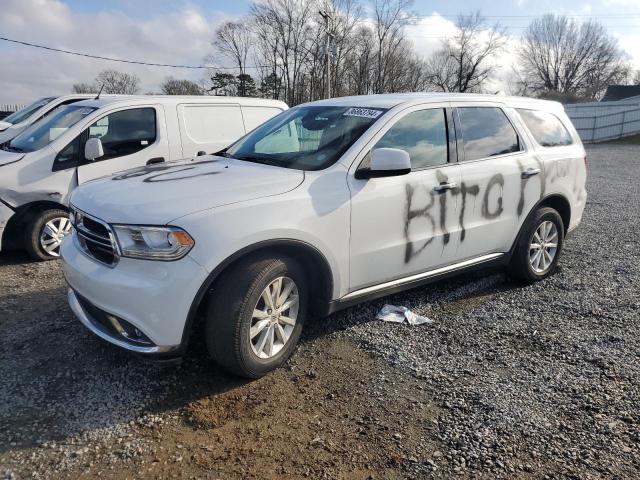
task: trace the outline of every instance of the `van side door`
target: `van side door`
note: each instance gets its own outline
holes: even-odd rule
[[[78,145],[80,161],[78,168],[78,184],[120,171],[153,163],[160,163],[168,159],[168,142],[163,108],[157,105],[130,107],[109,112],[99,118],[84,131]],[[99,138],[103,144],[104,156],[91,161],[84,158],[84,144],[88,138]]]
[[[516,115],[512,110],[500,105],[481,103],[456,104],[454,113],[462,181],[459,192],[460,216],[460,239],[457,257],[462,260],[489,254],[509,251],[524,219],[544,191],[544,167],[531,148],[527,146],[525,137],[516,127]]]
[[[350,285],[352,291],[420,273],[451,263],[455,260],[458,237],[457,231],[458,201],[453,192],[460,181],[459,167],[455,158],[455,144],[448,140],[453,125],[448,104],[428,104],[409,108],[397,114],[375,135],[351,167],[348,179],[351,196]],[[407,175],[364,179],[356,178],[355,173],[358,169],[367,168],[371,150],[382,147],[402,149],[409,153],[412,169]]]
[[[214,153],[227,147],[246,133],[241,109],[239,104],[221,104],[179,104],[177,108],[183,157],[188,158],[196,156],[198,152]]]

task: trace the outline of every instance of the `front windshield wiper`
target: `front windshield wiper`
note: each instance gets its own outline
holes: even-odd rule
[[[12,145],[8,142],[5,143],[1,145],[0,144],[0,148],[5,151],[19,153],[24,153],[24,150],[20,149],[21,148],[10,146]]]
[[[232,157],[239,160],[262,164],[267,165],[281,167],[281,163],[273,159],[268,158],[264,157],[250,156],[244,156],[242,157]]]

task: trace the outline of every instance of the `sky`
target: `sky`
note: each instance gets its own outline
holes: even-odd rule
[[[225,21],[236,19],[248,12],[250,2],[245,0],[111,0],[0,0],[0,36],[89,54],[159,63],[201,65],[212,51],[211,42],[216,26]],[[415,0],[412,10],[418,20],[407,28],[407,36],[420,54],[427,56],[438,48],[443,38],[455,32],[453,22],[457,14],[480,10],[490,21],[498,21],[507,28],[510,38],[508,50],[497,60],[502,68],[488,89],[509,91],[509,77],[519,36],[533,17],[546,13],[567,14],[583,20],[598,19],[615,36],[635,67],[640,69],[640,0],[492,0]],[[0,41],[0,104],[24,104],[43,96],[70,93],[73,83],[91,82],[100,70],[114,68],[140,76],[142,92],[157,92],[162,81],[168,76],[198,80],[204,75],[205,71],[134,66],[50,52]],[[230,65],[221,58],[217,66]]]

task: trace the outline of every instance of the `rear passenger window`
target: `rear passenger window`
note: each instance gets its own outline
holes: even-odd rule
[[[104,160],[133,154],[146,148],[154,143],[156,138],[156,114],[154,108],[139,108],[117,111],[99,119],[88,128],[88,138],[100,138],[104,151],[104,156],[97,160]]]
[[[544,147],[564,146],[572,144],[573,140],[566,128],[554,114],[547,112],[524,109],[517,109],[522,119],[538,144]]]
[[[407,151],[410,157],[412,168],[417,169],[446,164],[448,160],[447,131],[445,109],[428,109],[413,112],[408,114],[396,122],[377,143],[374,148],[395,148]]]
[[[502,110],[496,107],[458,107],[458,111],[461,123],[462,137],[466,161],[517,152],[521,150],[518,135]]]

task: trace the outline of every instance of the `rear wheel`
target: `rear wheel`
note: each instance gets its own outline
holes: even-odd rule
[[[25,230],[25,239],[24,244],[27,251],[35,260],[49,260],[58,258],[60,254],[60,245],[62,240],[71,230],[71,226],[67,212],[61,209],[50,209],[36,214],[28,223]]]
[[[510,264],[510,272],[512,276],[519,280],[530,283],[544,279],[553,273],[557,266],[564,241],[564,225],[561,217],[557,211],[548,207],[544,207],[537,210],[525,226],[519,239]]]
[[[210,300],[206,321],[205,335],[208,349],[213,358],[222,366],[233,373],[244,377],[257,378],[280,366],[292,354],[298,341],[306,315],[307,295],[307,282],[304,272],[296,262],[288,258],[266,258],[241,263],[223,276],[218,282]]]

